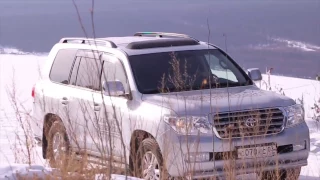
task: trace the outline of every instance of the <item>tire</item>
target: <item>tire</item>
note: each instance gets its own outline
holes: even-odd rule
[[[47,151],[47,155],[49,162],[49,163],[52,168],[56,168],[65,169],[67,166],[70,153],[69,152],[69,146],[70,146],[68,137],[64,125],[59,121],[55,121],[52,125],[47,135],[48,143]]]
[[[298,180],[301,172],[301,167],[297,167],[299,168],[287,169],[286,172],[286,179],[294,180]]]
[[[168,179],[169,177],[165,168],[163,164],[163,160],[160,149],[158,144],[155,140],[151,138],[147,138],[141,142],[137,151],[135,161],[136,159],[136,161],[133,166],[135,176],[139,177],[140,178],[149,180],[158,179]],[[155,164],[153,165],[147,165],[148,162],[152,162]]]
[[[279,174],[278,174],[274,171],[267,171],[262,173],[261,180],[298,180],[300,175],[301,169],[301,167],[297,167],[299,168],[294,168],[282,170],[279,171]]]

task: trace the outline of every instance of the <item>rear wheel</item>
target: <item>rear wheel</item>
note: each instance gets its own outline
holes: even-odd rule
[[[61,122],[59,121],[55,121],[57,122],[54,122],[49,131],[47,135],[48,139],[47,156],[48,157],[50,166],[54,168],[66,168],[67,164],[68,164],[69,152],[69,142],[65,128]]]

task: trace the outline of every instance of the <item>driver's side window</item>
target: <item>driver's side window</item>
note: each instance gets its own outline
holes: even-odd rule
[[[210,67],[212,73],[218,77],[221,78],[230,80],[235,82],[239,82],[238,81],[236,77],[233,72],[228,69],[226,69],[222,66],[224,62],[222,60],[220,63],[220,59],[212,54],[206,54],[205,57]]]
[[[101,80],[102,83],[107,82],[116,81],[120,81],[122,84],[126,93],[130,92],[129,91],[129,87],[127,77],[123,66],[119,59],[111,55],[104,54],[102,57],[103,63],[102,73]]]

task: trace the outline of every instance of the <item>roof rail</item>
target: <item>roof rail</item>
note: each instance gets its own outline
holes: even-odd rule
[[[198,42],[200,41],[198,40],[197,39],[185,34],[174,33],[164,32],[138,32],[133,35],[135,36],[154,36],[161,37],[165,36],[169,37],[173,37],[188,38],[192,39]]]
[[[107,40],[95,39],[89,38],[85,38],[69,37],[65,37],[67,38],[63,38],[58,42],[61,43],[69,43],[71,41],[81,41],[81,44],[94,44],[108,46],[112,48],[117,48],[117,46],[114,42]]]

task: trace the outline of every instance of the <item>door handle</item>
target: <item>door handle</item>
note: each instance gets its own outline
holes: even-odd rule
[[[63,105],[67,105],[68,103],[68,98],[67,97],[63,97],[61,101],[61,102]]]
[[[100,111],[101,107],[100,109],[100,104],[96,103],[94,103],[94,111]]]

